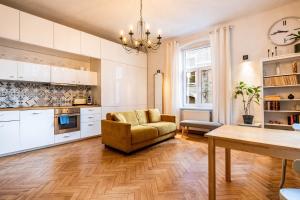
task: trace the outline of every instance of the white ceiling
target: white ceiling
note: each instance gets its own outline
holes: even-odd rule
[[[202,30],[210,26],[239,17],[255,13],[280,6],[295,0],[144,0],[144,18],[146,22],[150,24],[150,29],[154,32],[161,28],[164,38],[177,36],[194,33]],[[0,3],[55,21],[78,29],[92,33],[111,40],[117,41],[120,29],[127,30],[130,24],[135,26],[139,16],[139,0],[0,0]]]

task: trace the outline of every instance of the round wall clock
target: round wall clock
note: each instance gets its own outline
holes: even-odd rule
[[[298,33],[299,30],[300,32],[300,17],[287,17],[275,22],[270,28],[269,31],[268,35],[271,41],[276,45],[282,46],[287,45],[293,44],[296,40],[294,38],[292,34],[294,33],[294,34]]]

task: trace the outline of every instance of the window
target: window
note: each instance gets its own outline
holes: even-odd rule
[[[211,54],[211,49],[208,45],[204,47],[192,48],[183,50],[183,63],[184,79],[183,77],[184,83],[183,87],[184,89],[184,107],[208,108],[212,108],[212,77]]]

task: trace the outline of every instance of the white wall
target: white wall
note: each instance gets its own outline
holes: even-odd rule
[[[258,85],[262,85],[262,72],[260,64],[261,59],[267,56],[267,48],[275,48],[269,40],[267,35],[269,27],[276,21],[282,18],[290,16],[300,16],[299,9],[300,11],[300,1],[296,1],[294,2],[268,11],[234,20],[226,23],[233,26],[232,41],[232,69],[233,87],[241,80],[245,81],[248,83]],[[165,45],[156,53],[148,54],[148,105],[149,107],[153,106],[153,75],[157,68],[160,68],[164,72]],[[188,36],[173,39],[177,40],[182,45],[207,36],[208,32],[213,29],[211,27],[206,30],[199,33]],[[233,123],[243,120],[241,118],[242,109],[239,101],[233,99]],[[262,121],[262,111],[259,106],[255,106],[253,113],[256,121]],[[293,53],[293,45],[285,47],[278,47],[279,54]],[[249,54],[249,63],[242,63],[242,55]]]

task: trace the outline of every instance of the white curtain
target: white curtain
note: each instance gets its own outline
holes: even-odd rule
[[[178,121],[180,116],[181,98],[182,100],[181,93],[182,92],[181,85],[181,74],[180,55],[179,44],[175,41],[171,41],[166,44],[166,54],[164,76],[164,113],[176,115],[176,119],[178,123]]]
[[[213,75],[213,121],[218,122],[225,124],[230,124],[232,120],[232,93],[231,70],[231,26],[223,26],[216,29],[210,33],[210,39],[212,50]]]

